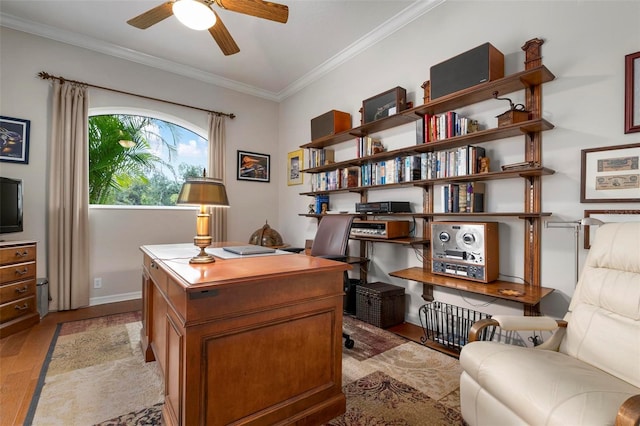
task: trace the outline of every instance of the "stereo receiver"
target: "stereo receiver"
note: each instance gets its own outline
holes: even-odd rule
[[[355,210],[359,213],[410,213],[411,211],[409,202],[391,201],[383,201],[381,202],[376,202],[356,203]]]
[[[466,279],[486,283],[497,280],[499,272],[499,247],[498,222],[476,222],[472,223],[456,222],[431,222],[431,231],[432,273]]]
[[[403,221],[361,220],[354,220],[351,227],[350,235],[356,237],[365,237],[385,239],[408,237],[410,233],[409,229],[410,225],[410,221]]]

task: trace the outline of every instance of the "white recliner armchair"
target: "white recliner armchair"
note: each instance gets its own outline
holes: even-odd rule
[[[640,222],[607,224],[599,227],[568,310],[563,320],[554,320],[546,317],[498,316],[477,322],[472,329],[468,344],[461,350],[460,361],[463,371],[460,381],[460,395],[462,416],[469,426],[534,425],[638,425],[640,421]],[[534,348],[529,348],[486,341],[473,341],[482,328],[498,324],[503,330],[557,330],[546,342]]]

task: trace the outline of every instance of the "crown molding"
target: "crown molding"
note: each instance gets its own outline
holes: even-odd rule
[[[334,56],[278,93],[265,90],[211,73],[202,71],[198,69],[97,39],[31,21],[0,12],[0,26],[6,27],[97,52],[169,72],[242,93],[272,101],[280,102],[316,81],[340,65],[389,36],[419,17],[446,1],[447,0],[417,0],[409,6]]]
[[[409,6],[362,37],[358,40],[299,79],[277,94],[279,100],[283,100],[309,85],[339,66],[404,27],[414,20],[435,8],[447,0],[417,0]]]
[[[127,48],[83,35],[45,25],[6,14],[0,13],[0,26],[32,34],[78,47],[83,48],[169,72],[232,90],[273,101],[279,100],[275,93],[219,76],[215,74],[202,71],[192,67]]]

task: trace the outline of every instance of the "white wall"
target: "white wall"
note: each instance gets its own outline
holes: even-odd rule
[[[640,2],[636,1],[496,1],[448,1],[335,70],[321,80],[283,101],[280,106],[280,158],[310,140],[310,119],[332,109],[351,112],[354,127],[360,124],[359,110],[363,100],[396,86],[404,87],[417,106],[422,103],[422,83],[429,78],[429,67],[488,41],[505,54],[505,74],[523,70],[524,53],[520,50],[525,41],[537,37],[545,40],[542,50],[543,62],[556,76],[556,80],[543,86],[543,116],[555,125],[555,129],[543,134],[543,164],[557,171],[555,175],[543,178],[543,211],[554,213],[549,220],[564,221],[580,219],[586,209],[624,209],[639,208],[638,204],[580,204],[580,149],[638,142],[637,134],[624,135],[624,55],[640,50]],[[541,302],[542,311],[553,316],[563,316],[574,287],[574,235],[571,229],[545,229],[542,233],[542,285],[557,290]],[[422,303],[422,284],[389,277],[387,272],[421,264],[411,249],[382,243],[369,246],[373,251],[370,281],[384,281],[405,287],[411,299],[406,319],[418,324],[418,308]],[[302,244],[304,239],[314,237],[315,219],[294,216],[294,212],[305,212],[311,198],[297,195],[310,189],[306,181],[304,186],[287,187],[280,192],[280,215],[281,231],[287,240]],[[501,273],[523,277],[523,222],[518,219],[488,218],[500,221]],[[522,313],[521,304],[493,300],[447,289],[435,288],[435,299],[490,313]],[[488,182],[488,210],[522,211],[523,183],[520,179]],[[523,160],[523,137],[486,144],[494,167]],[[509,107],[506,102],[492,100],[460,111],[490,126],[496,126],[495,117]],[[421,190],[410,188],[369,192],[369,200],[403,200],[420,205]],[[390,146],[414,144],[414,125],[377,134]],[[331,196],[331,209],[353,211],[355,202],[359,201],[358,194],[336,194]],[[336,153],[337,161],[355,156],[352,146]],[[521,94],[513,94],[514,101],[522,103]],[[587,251],[580,248],[580,256],[583,261]]]
[[[36,76],[41,71],[71,79],[189,105],[236,114],[236,119],[226,121],[227,146],[225,175],[231,207],[229,211],[229,240],[245,241],[267,221],[278,230],[278,207],[276,203],[280,170],[272,166],[271,183],[236,181],[236,153],[238,149],[272,155],[272,162],[277,155],[278,107],[275,103],[87,50],[2,27],[0,33],[0,115],[31,120],[29,165],[0,163],[0,175],[23,179],[25,192],[24,209],[24,232],[2,235],[4,239],[33,239],[38,241],[38,276],[47,276],[46,247],[46,212],[47,140],[50,127],[50,84]],[[140,291],[140,245],[150,243],[190,242],[195,234],[195,210],[133,210],[90,210],[91,245],[91,280],[100,275],[103,279],[103,289],[91,291],[92,304],[129,297]],[[202,129],[207,129],[207,114],[196,110],[90,88],[90,108],[121,107],[148,109],[176,117]],[[51,310],[57,309],[54,289]]]

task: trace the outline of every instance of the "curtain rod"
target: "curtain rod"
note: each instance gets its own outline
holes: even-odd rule
[[[214,114],[220,116],[225,116],[234,119],[236,116],[232,113],[226,113],[217,111],[209,110],[202,108],[174,102],[133,93],[105,87],[74,80],[70,80],[59,76],[55,76],[43,71],[38,73],[39,77],[44,80],[48,79],[52,80],[56,79],[62,83],[69,82],[95,88],[114,92],[138,97],[150,100],[162,102],[174,105],[198,110]]]

